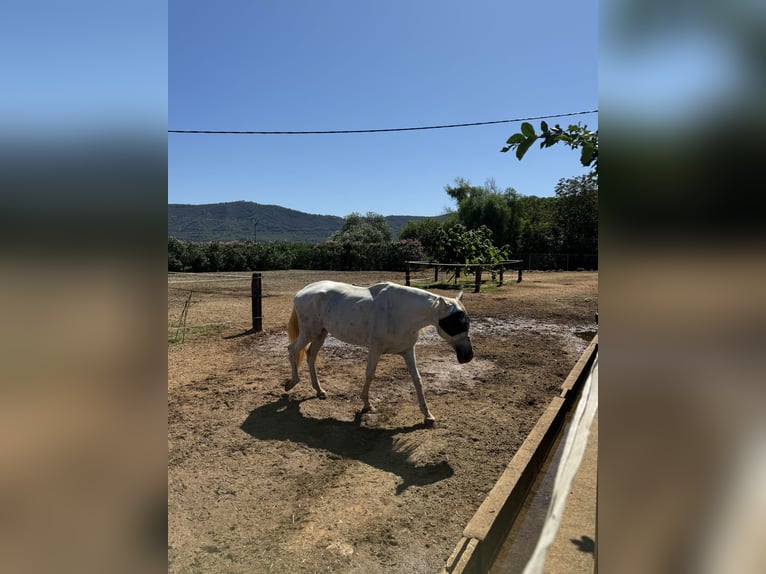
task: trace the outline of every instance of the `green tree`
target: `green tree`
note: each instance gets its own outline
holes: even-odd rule
[[[492,233],[490,229],[483,225],[476,229],[469,229],[458,222],[457,224],[442,227],[440,231],[441,238],[438,244],[435,260],[441,263],[478,264],[491,265],[508,258],[509,250],[507,245],[500,248],[496,247],[492,240]]]
[[[354,242],[359,243],[388,243],[392,241],[392,231],[384,216],[373,212],[369,212],[364,216],[356,212],[353,212],[345,217],[341,230],[331,235],[329,240],[344,243]]]
[[[596,253],[598,249],[598,190],[597,183],[587,175],[574,178],[560,180],[555,189],[557,199],[556,208],[556,222],[561,234],[563,251],[569,253]]]
[[[483,225],[491,229],[492,236],[497,244],[510,246],[515,250],[518,246],[518,242],[522,224],[521,219],[521,211],[518,204],[520,196],[514,188],[508,188],[503,191],[499,191],[493,179],[488,179],[484,186],[473,186],[467,181],[461,178],[456,178],[454,187],[446,186],[445,191],[457,201],[457,213],[458,221],[469,229],[476,229]]]
[[[222,263],[221,271],[243,271],[248,270],[248,259],[245,245],[240,243],[223,244]]]
[[[189,242],[186,246],[186,260],[185,271],[200,272],[204,272],[209,270],[209,261],[204,247],[199,244]]]
[[[168,239],[168,271],[173,271],[178,272],[185,271],[186,249],[184,242],[172,237]]]
[[[414,240],[419,241],[428,257],[435,257],[439,242],[441,238],[442,223],[438,220],[429,218],[430,219],[414,220],[408,222],[401,231],[399,237],[400,240]]]
[[[475,186],[471,186],[469,181],[466,180],[461,177],[457,177],[455,180],[455,186],[445,186],[444,191],[455,200],[458,206],[472,194],[481,192],[481,188]]]
[[[561,248],[561,235],[557,222],[557,197],[520,196],[519,201],[522,223],[522,228],[519,239],[519,251],[523,253],[548,253],[559,252]]]
[[[215,272],[223,270],[223,248],[220,242],[216,241],[211,241],[205,245],[205,252],[208,263],[207,268],[203,269],[203,271]]]

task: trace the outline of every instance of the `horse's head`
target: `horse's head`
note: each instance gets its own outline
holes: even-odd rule
[[[450,344],[455,349],[459,363],[466,363],[472,360],[473,356],[473,351],[471,342],[468,333],[470,325],[470,320],[461,302],[463,293],[461,292],[453,299],[440,297],[439,302],[439,319],[437,325],[437,330],[440,336]]]

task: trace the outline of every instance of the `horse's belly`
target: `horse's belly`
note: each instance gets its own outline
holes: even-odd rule
[[[325,321],[325,328],[332,337],[349,344],[367,347],[374,347],[382,354],[396,354],[401,353],[411,348],[415,341],[410,341],[410,337],[377,333],[372,330],[369,321],[349,319],[345,322],[335,320]]]
[[[331,336],[339,340],[352,345],[367,346],[368,342],[368,327],[364,322],[351,320],[344,321],[331,320],[325,322],[325,328]]]
[[[397,342],[392,342],[386,345],[379,346],[380,354],[400,354],[411,349],[415,344],[404,344],[400,341],[395,341]]]
[[[344,329],[333,331],[328,329],[328,333],[335,338],[346,343],[359,346],[376,349],[380,354],[399,354],[409,350],[414,346],[415,341],[411,341],[407,338],[397,337],[381,337],[369,332],[365,333],[352,333]]]

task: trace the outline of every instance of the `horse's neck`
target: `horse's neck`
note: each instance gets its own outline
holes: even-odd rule
[[[407,317],[415,324],[415,328],[419,329],[431,325],[436,325],[439,319],[438,312],[438,296],[428,293],[425,296],[420,293],[416,293],[408,297],[405,305],[403,305]]]

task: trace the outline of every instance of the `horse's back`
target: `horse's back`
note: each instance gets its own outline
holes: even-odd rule
[[[312,333],[318,333],[323,329],[340,339],[353,344],[366,345],[373,299],[368,288],[328,280],[324,280],[307,285],[295,295],[294,305],[302,328]]]
[[[296,303],[312,300],[320,300],[324,301],[338,297],[342,298],[357,299],[362,299],[370,297],[369,289],[365,287],[353,286],[355,285],[328,280],[322,280],[307,285],[296,294],[295,299]]]
[[[380,297],[384,293],[389,293],[392,289],[395,290],[398,288],[404,287],[396,283],[390,282],[381,282],[368,287],[372,297],[375,298]]]

